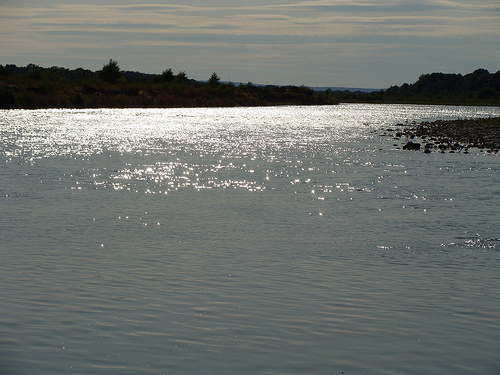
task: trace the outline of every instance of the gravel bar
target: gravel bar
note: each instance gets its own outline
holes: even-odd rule
[[[405,137],[410,141],[402,148],[409,150],[420,150],[422,145],[424,152],[431,152],[431,150],[435,150],[439,152],[467,152],[469,148],[474,148],[485,149],[489,152],[498,152],[500,149],[500,117],[495,117],[491,118],[466,119],[450,120],[439,120],[431,122],[425,122],[405,128],[395,133],[395,139]],[[415,137],[425,143],[421,144],[415,142]]]

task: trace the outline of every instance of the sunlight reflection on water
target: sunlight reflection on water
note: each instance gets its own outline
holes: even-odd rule
[[[500,281],[497,268],[500,261],[498,155],[426,154],[401,151],[393,145],[396,140],[380,138],[372,132],[399,123],[500,114],[500,108],[420,106],[343,105],[331,107],[212,108],[153,110],[88,110],[2,111],[0,122],[1,167],[0,200],[2,322],[0,326],[0,372],[19,374],[114,373],[173,373],[376,374],[414,373],[471,374],[495,373],[499,366],[497,355]]]

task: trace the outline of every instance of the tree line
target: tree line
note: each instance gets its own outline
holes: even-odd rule
[[[351,101],[374,102],[378,103],[435,104],[494,105],[496,106],[500,105],[500,70],[494,74],[485,69],[478,69],[468,75],[437,73],[425,74],[421,75],[415,83],[411,84],[405,83],[400,86],[392,86],[385,90],[370,92],[334,92],[340,101]]]
[[[44,68],[31,63],[25,67],[18,67],[14,65],[0,65],[0,107],[5,109],[16,108],[89,108],[108,107],[112,108],[153,107],[157,108],[176,107],[227,106],[288,105],[315,105],[336,104],[337,100],[331,92],[319,92],[303,86],[293,86],[255,85],[250,82],[238,85],[222,82],[215,72],[205,81],[199,81],[189,78],[184,70],[174,74],[172,68],[165,69],[161,74],[152,74],[130,71],[122,71],[117,61],[111,59],[98,71],[92,71],[79,68],[74,70],[58,67]]]
[[[189,78],[185,71],[173,72],[172,68],[167,68],[160,74],[152,74],[121,70],[117,61],[110,59],[99,71],[93,71],[80,68],[72,70],[60,67],[45,68],[32,64],[22,67],[14,65],[0,65],[0,108],[6,109],[15,108],[86,108],[109,107],[159,107],[233,106],[284,105],[321,105],[348,102],[424,104],[500,105],[500,71],[493,74],[484,69],[479,69],[467,75],[438,73],[424,74],[413,84],[406,83],[383,90],[368,92],[339,91],[325,90],[319,91],[303,86],[256,85],[251,83],[241,84],[222,82],[215,72],[205,81],[199,81]]]

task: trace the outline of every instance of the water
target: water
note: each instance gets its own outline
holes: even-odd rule
[[[500,370],[500,213],[500,158],[493,154],[426,154],[396,149],[404,142],[378,136],[373,132],[405,122],[500,115],[500,108],[378,105],[341,105],[332,107],[296,107],[139,110],[77,110],[1,111],[0,121],[0,288],[0,374],[21,374],[498,374]]]

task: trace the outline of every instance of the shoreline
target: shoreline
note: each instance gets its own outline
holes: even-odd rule
[[[489,153],[500,151],[500,117],[492,117],[488,118],[467,119],[449,120],[438,120],[430,122],[423,122],[400,130],[386,129],[387,133],[381,135],[392,136],[396,139],[406,138],[407,142],[402,148],[406,150],[420,151],[422,148],[424,153],[438,152],[443,153],[449,152],[468,153],[468,149],[475,148],[485,150]],[[397,126],[404,126],[402,123]]]

